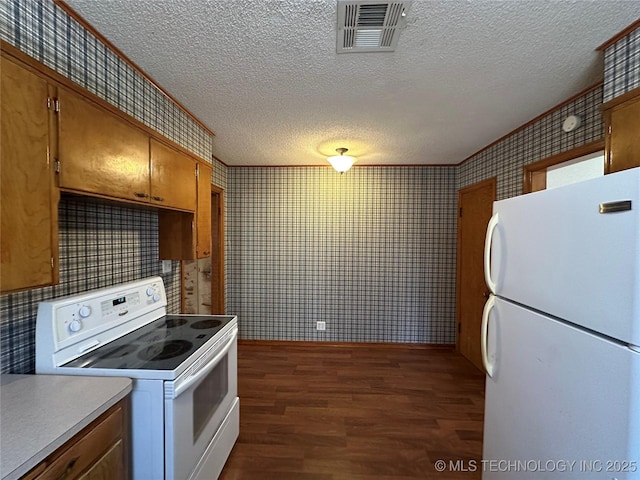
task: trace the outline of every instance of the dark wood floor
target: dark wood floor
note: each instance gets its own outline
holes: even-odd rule
[[[238,357],[239,394],[241,401],[239,438],[221,476],[221,480],[245,479],[250,480],[339,480],[480,479],[480,471],[473,472],[473,461],[481,464],[484,397],[484,375],[465,359],[450,349],[368,344],[354,345],[240,341]],[[445,460],[445,471],[436,471],[437,460]]]

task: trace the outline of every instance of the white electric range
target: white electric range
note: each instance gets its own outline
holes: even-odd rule
[[[239,434],[239,400],[237,394],[237,317],[220,315],[166,315],[167,300],[163,281],[159,276],[40,303],[36,322],[36,373],[43,374],[128,377],[134,379],[131,397],[132,472],[134,480],[210,480],[218,477]]]

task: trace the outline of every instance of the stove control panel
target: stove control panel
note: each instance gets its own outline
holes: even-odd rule
[[[142,317],[151,313],[162,315],[167,303],[165,289],[161,278],[153,277],[145,280],[93,291],[48,302],[42,302],[38,314],[37,329],[42,327],[41,322],[49,322],[57,344],[56,349],[80,343],[99,334],[102,344],[109,340],[111,333],[115,339],[121,331],[134,328],[136,323],[142,321]]]
[[[101,302],[101,312],[103,319],[109,320],[118,317],[126,316],[130,310],[133,311],[140,305],[140,292],[134,291],[127,294],[114,298],[110,298]]]
[[[161,293],[158,287],[158,285],[152,285],[147,288],[145,293],[147,297],[146,300],[148,304],[154,303],[158,302],[161,298]]]

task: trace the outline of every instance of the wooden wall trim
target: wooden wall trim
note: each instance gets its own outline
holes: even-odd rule
[[[52,84],[66,88],[80,95],[86,100],[95,104],[102,108],[107,110],[130,124],[134,127],[142,130],[151,137],[188,156],[195,161],[209,165],[211,164],[194,153],[188,150],[115,106],[59,73],[23,52],[16,47],[3,40],[0,40],[0,50],[2,55],[9,58],[28,70],[44,78]]]
[[[604,140],[599,140],[581,146],[541,160],[527,165],[523,169],[523,193],[532,193],[533,177],[535,173],[553,166],[576,158],[603,150],[604,152],[605,144]]]
[[[630,25],[608,40],[598,47],[597,46],[596,51],[603,51],[636,29],[640,27],[640,18],[639,18]]]
[[[63,0],[53,0],[54,3],[95,37],[153,85],[157,89],[174,103],[182,110],[194,121],[212,136],[216,136],[214,132],[169,93],[112,43],[92,26]]]
[[[373,342],[342,342],[308,341],[277,340],[238,339],[238,346],[247,345],[257,345],[279,347],[287,346],[289,347],[293,346],[308,347],[319,346],[341,348],[367,348],[373,345],[378,346],[384,346],[388,348],[406,349],[427,350],[442,349],[451,350],[455,349],[455,344],[427,344],[405,343]]]
[[[595,84],[579,92],[568,99],[542,113],[528,122],[510,132],[488,145],[461,161],[455,166],[460,166],[474,157],[486,150],[490,148],[531,125],[553,112],[574,101],[578,98],[586,94],[603,86],[603,81],[600,81]]]
[[[224,166],[225,167],[229,167],[229,165],[228,165],[217,157],[216,155],[212,154],[212,159],[218,162]]]

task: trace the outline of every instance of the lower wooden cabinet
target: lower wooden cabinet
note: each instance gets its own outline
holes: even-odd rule
[[[106,453],[84,474],[79,477],[79,480],[99,480],[115,478],[124,478],[124,473],[122,472],[124,453],[124,445],[122,439],[112,446],[110,450]]]
[[[21,480],[57,480],[61,479],[70,480],[80,479],[87,480],[126,480],[130,478],[129,455],[129,442],[128,397],[115,405],[74,437],[67,443],[24,476]]]

